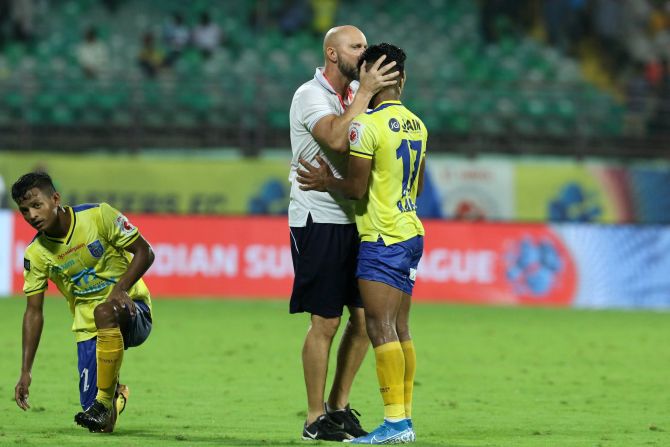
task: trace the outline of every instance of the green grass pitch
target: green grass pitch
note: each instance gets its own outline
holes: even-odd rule
[[[670,313],[476,307],[417,303],[413,308],[411,323],[418,354],[414,420],[420,446],[561,446],[669,446],[670,438]],[[306,409],[300,355],[307,322],[306,316],[289,316],[285,301],[155,300],[153,333],[145,345],[126,352],[121,379],[132,388],[128,406],[112,435],[90,434],[73,423],[73,415],[79,411],[75,344],[69,329],[71,322],[64,300],[50,297],[45,304],[45,328],[34,368],[30,412],[21,412],[12,400],[20,365],[21,322],[25,299],[0,299],[0,445],[69,446],[198,446],[307,445],[299,438]],[[361,412],[364,426],[372,430],[382,419],[382,403],[377,391],[374,358],[370,350],[354,386],[351,404]]]

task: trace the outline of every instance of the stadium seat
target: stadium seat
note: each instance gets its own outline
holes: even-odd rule
[[[4,63],[13,80],[36,79],[35,92],[5,98],[8,110],[3,119],[27,119],[32,122],[52,121],[66,125],[70,119],[91,125],[105,119],[121,124],[129,122],[130,110],[139,110],[139,121],[162,125],[179,120],[185,125],[195,122],[261,123],[272,128],[286,129],[286,113],[294,88],[312,77],[314,67],[322,64],[321,36],[317,36],[307,27],[286,37],[276,25],[259,30],[249,19],[255,14],[255,2],[216,2],[212,0],[195,0],[185,7],[183,1],[121,2],[117,11],[111,15],[98,0],[66,0],[57,7],[52,5],[33,48],[12,41],[5,45],[0,56],[0,74]],[[480,132],[494,135],[512,126],[528,134],[567,135],[576,129],[596,135],[619,135],[622,131],[623,109],[609,94],[590,86],[583,78],[576,61],[531,37],[517,34],[506,17],[497,19],[498,41],[485,46],[479,32],[478,2],[469,0],[431,1],[418,8],[413,0],[398,0],[394,7],[380,10],[375,2],[339,2],[336,23],[364,24],[369,43],[382,40],[401,44],[407,50],[409,79],[403,100],[434,128],[444,125],[449,131],[461,133]],[[224,44],[211,58],[205,59],[198,50],[187,49],[172,68],[161,73],[155,81],[143,79],[136,61],[142,34],[148,30],[158,30],[174,10],[185,12],[186,23],[195,24],[201,11],[210,11],[226,37]],[[110,47],[110,71],[106,76],[112,83],[127,86],[120,90],[86,79],[76,61],[76,46],[81,42],[83,29],[89,23],[99,27],[101,40]],[[85,86],[58,102],[59,90],[52,85],[55,80]],[[271,0],[266,5],[272,13],[282,8],[282,0]],[[276,90],[272,99],[260,85],[271,84]],[[200,84],[202,89],[174,86]],[[552,82],[551,92],[547,93],[547,82]],[[404,26],[396,26],[401,17]],[[163,45],[159,32],[157,42]],[[131,92],[137,82],[137,92]]]

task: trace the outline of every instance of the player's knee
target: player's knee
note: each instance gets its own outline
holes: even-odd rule
[[[95,322],[97,328],[104,327],[109,327],[118,324],[118,314],[114,305],[110,302],[104,302],[95,307],[93,314]]]
[[[404,325],[400,326],[400,324],[396,329],[398,337],[400,341],[410,340],[412,338],[411,337],[408,325]]]
[[[394,323],[384,319],[367,318],[366,321],[367,334],[375,346],[381,345],[397,339],[397,335]]]
[[[367,338],[368,336],[365,320],[351,318],[348,322],[348,330],[356,337]]]
[[[337,332],[340,324],[341,318],[339,317],[335,317],[333,318],[323,318],[313,319],[312,324],[312,330],[325,337],[333,338]]]

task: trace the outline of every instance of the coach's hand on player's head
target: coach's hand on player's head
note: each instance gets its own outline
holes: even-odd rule
[[[301,184],[300,189],[303,190],[314,190],[323,192],[327,191],[327,179],[334,176],[329,166],[318,154],[314,159],[319,163],[319,167],[315,167],[304,159],[300,159],[299,162],[306,170],[297,170],[298,175],[297,180]]]
[[[30,408],[28,401],[29,393],[29,389],[31,382],[31,372],[22,372],[19,380],[15,388],[15,400],[18,406],[24,411]]]
[[[367,71],[365,62],[361,65],[359,74],[360,84],[359,89],[368,91],[374,95],[387,86],[395,85],[398,81],[396,78],[400,75],[398,70],[391,71],[395,66],[397,62],[393,61],[383,66],[381,66],[387,55],[382,55]]]

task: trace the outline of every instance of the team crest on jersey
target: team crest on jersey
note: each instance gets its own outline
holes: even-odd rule
[[[388,125],[391,131],[395,132],[399,132],[400,128],[400,124],[398,120],[395,118],[391,118],[388,123]]]
[[[100,241],[98,240],[97,240],[87,245],[87,247],[92,256],[96,258],[100,258],[103,254],[104,253],[104,249]]]
[[[351,124],[349,132],[349,141],[350,145],[357,145],[360,141],[360,135],[362,130],[361,127],[360,123],[355,122]]]
[[[127,235],[132,234],[135,229],[135,228],[128,220],[125,216],[121,215],[119,215],[116,219],[115,223],[121,232],[122,234]]]
[[[24,258],[24,268],[26,271],[30,271],[31,267],[31,264],[29,259]]]

